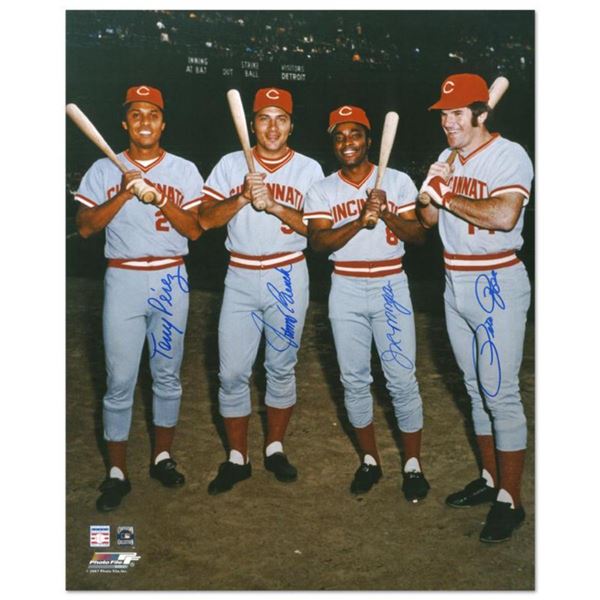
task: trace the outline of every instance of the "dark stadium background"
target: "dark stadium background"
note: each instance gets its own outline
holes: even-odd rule
[[[289,145],[319,161],[327,174],[336,168],[326,130],[329,111],[343,103],[363,106],[371,118],[374,138],[370,158],[377,163],[379,137],[385,113],[391,109],[400,113],[400,124],[390,165],[408,173],[418,186],[445,143],[437,115],[426,110],[438,98],[440,84],[449,73],[477,72],[490,83],[499,75],[507,76],[511,85],[489,127],[522,144],[534,160],[534,11],[213,11],[66,11],[66,102],[77,102],[117,152],[125,147],[127,139],[120,126],[122,101],[128,85],[147,84],[159,87],[165,95],[167,128],[162,141],[167,150],[194,161],[205,179],[221,155],[239,148],[225,99],[227,89],[239,88],[248,112],[257,87],[280,86],[293,92],[295,128]],[[104,272],[103,235],[83,241],[75,232],[73,194],[83,173],[101,154],[70,122],[66,127],[66,160],[67,276],[100,278]],[[210,232],[191,245],[188,266],[191,284],[195,289],[221,290],[227,262],[224,229]],[[442,279],[441,244],[435,231],[424,248],[407,247],[406,270],[414,281]],[[308,250],[312,299],[324,299],[328,289],[329,266],[324,257],[316,257]],[[523,258],[533,281],[534,273],[534,199],[526,207]]]

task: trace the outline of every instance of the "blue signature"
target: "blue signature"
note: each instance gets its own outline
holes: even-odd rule
[[[475,330],[472,347],[474,365],[477,366],[479,357],[477,351],[477,335],[479,330],[487,339],[480,345],[479,356],[483,356],[487,352],[489,356],[489,366],[496,368],[497,384],[495,391],[487,390],[481,382],[480,387],[485,394],[490,397],[494,397],[499,393],[502,377],[502,371],[498,351],[496,346],[492,340],[495,336],[492,317],[488,317],[485,322],[480,324]]]
[[[381,354],[381,361],[394,361],[404,368],[409,369],[414,368],[414,363],[402,350],[400,343],[401,341],[394,336],[402,332],[398,324],[398,317],[397,313],[407,316],[412,314],[410,310],[398,302],[394,296],[394,291],[390,281],[382,287],[382,295],[384,302],[384,308],[387,324],[390,330],[386,335],[389,345],[388,349]]]
[[[295,330],[298,321],[294,315],[295,311],[293,307],[295,303],[293,288],[291,277],[292,265],[287,268],[283,267],[278,267],[274,269],[282,275],[283,290],[279,288],[271,282],[267,282],[267,289],[271,295],[276,301],[276,306],[278,310],[283,317],[283,325],[279,327],[274,326],[266,322],[260,314],[253,310],[251,316],[256,327],[261,331],[263,328],[271,333],[271,335],[265,335],[266,343],[277,352],[282,352],[291,347],[298,348],[298,344],[295,340]]]
[[[483,393],[490,397],[495,397],[499,392],[502,380],[502,372],[498,349],[493,340],[495,336],[493,318],[489,316],[485,321],[477,326],[474,333],[472,347],[473,363],[478,373],[479,358],[487,353],[489,357],[489,365],[492,369],[493,377],[497,382],[496,389],[490,392],[480,381],[480,386]],[[479,305],[487,314],[491,314],[497,306],[501,310],[505,310],[506,306],[500,294],[500,286],[497,280],[497,272],[492,270],[490,277],[486,274],[480,274],[475,281],[475,296]],[[477,337],[479,331],[485,340],[479,347],[479,356],[477,350],[478,342]]]
[[[477,278],[475,284],[475,296],[480,306],[486,313],[491,314],[497,305],[502,310],[506,309],[504,301],[500,295],[500,287],[497,281],[497,273],[493,270],[490,277],[486,274],[480,274]]]
[[[151,297],[147,299],[148,304],[154,309],[166,316],[161,316],[161,328],[162,330],[160,339],[157,341],[155,334],[151,332],[151,342],[150,359],[158,354],[168,359],[172,359],[172,346],[173,332],[184,336],[184,331],[176,326],[169,317],[173,317],[172,309],[174,305],[173,288],[175,283],[183,293],[189,293],[189,283],[180,270],[182,265],[179,265],[175,275],[169,274],[165,277],[161,279],[161,287],[157,297]],[[154,292],[158,291],[154,288],[150,288]]]

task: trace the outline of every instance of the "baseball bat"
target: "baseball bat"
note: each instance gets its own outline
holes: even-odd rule
[[[231,89],[226,94],[235,129],[239,139],[249,172],[254,173],[255,167],[251,149],[246,119],[241,98],[239,91],[235,89]],[[258,210],[264,210],[265,204],[262,200],[258,200],[252,204]]]
[[[488,106],[493,110],[509,87],[509,81],[505,76],[500,76],[494,80],[493,84],[489,89],[489,95]],[[419,193],[419,200],[421,204],[426,205],[430,203],[431,199],[426,192]],[[453,149],[446,160],[447,164],[452,165],[457,155],[457,150]]]
[[[128,169],[118,158],[109,145],[90,120],[76,104],[71,103],[66,105],[66,113],[72,120],[87,138],[95,144],[113,163],[122,173],[126,173]],[[146,192],[141,199],[147,203],[152,203],[156,201],[158,195],[153,192]]]
[[[379,189],[382,182],[394,142],[399,120],[399,114],[393,111],[389,111],[385,116],[380,148],[379,161],[374,189]],[[367,221],[367,229],[372,229],[377,225],[378,217],[372,216]]]

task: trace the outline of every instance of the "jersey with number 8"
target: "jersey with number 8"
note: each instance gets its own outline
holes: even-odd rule
[[[331,220],[333,230],[355,220],[360,213],[367,197],[367,190],[373,188],[376,180],[377,169],[374,165],[368,176],[360,183],[356,184],[345,178],[341,171],[337,171],[312,187],[307,196],[304,213],[304,221],[315,218]],[[383,221],[379,220],[374,230],[362,229],[344,246],[330,255],[331,261],[381,261],[402,257],[404,253],[404,243],[396,237]],[[388,210],[397,214],[414,210],[417,193],[416,186],[407,174],[388,168],[385,172],[380,188],[386,191]]]

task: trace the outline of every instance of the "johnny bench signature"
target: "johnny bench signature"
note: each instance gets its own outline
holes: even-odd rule
[[[293,287],[291,278],[292,264],[287,267],[278,267],[274,270],[282,275],[282,290],[269,281],[267,284],[267,289],[271,295],[276,301],[276,306],[283,319],[283,323],[278,326],[267,322],[258,312],[252,311],[251,315],[255,326],[260,330],[265,329],[265,341],[271,348],[278,352],[282,352],[291,347],[298,349],[298,344],[295,338],[295,332],[298,321],[294,315],[295,311],[293,305],[295,304]]]

